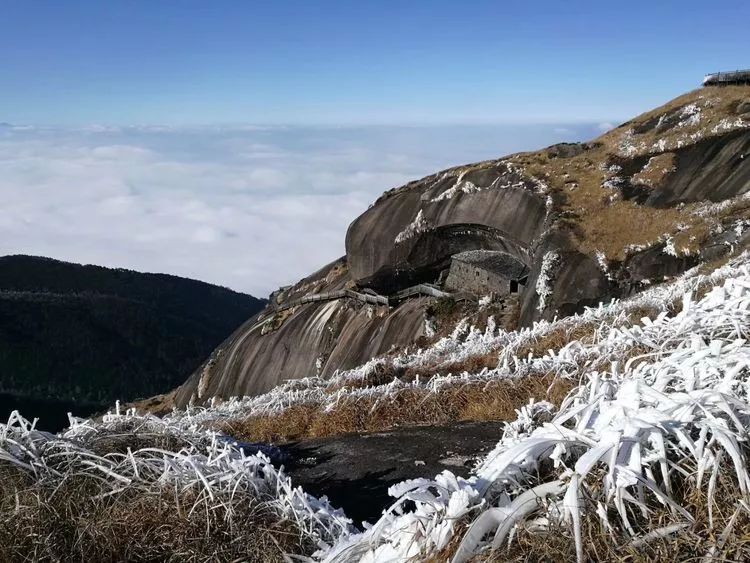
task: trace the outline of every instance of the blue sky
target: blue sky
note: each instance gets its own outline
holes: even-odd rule
[[[599,121],[626,118],[698,85],[703,74],[711,70],[750,66],[749,1],[633,0],[626,2],[536,0],[528,1],[280,1],[276,2],[181,0],[80,1],[2,0],[2,32],[0,36],[0,121],[37,124],[230,123],[352,124],[544,122]]]
[[[384,191],[447,167],[539,148],[556,142],[590,140],[606,129],[699,85],[704,72],[750,66],[750,2],[634,1],[418,1],[264,2],[213,0],[0,0],[0,255],[19,253],[192,277],[260,295],[300,278],[343,254],[346,226]]]

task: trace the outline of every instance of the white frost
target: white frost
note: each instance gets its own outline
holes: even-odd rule
[[[405,229],[396,236],[395,241],[397,244],[405,241],[429,229],[430,225],[423,215],[423,211],[420,209],[417,215],[412,223],[408,225]]]
[[[535,288],[539,297],[538,306],[538,311],[544,311],[548,304],[548,299],[552,296],[554,279],[556,274],[556,270],[560,262],[560,254],[556,251],[548,251],[544,256]]]
[[[434,198],[429,201],[432,203],[439,202],[445,200],[451,199],[459,193],[471,194],[481,191],[481,188],[467,180],[465,181],[458,181],[453,187],[449,188]]]

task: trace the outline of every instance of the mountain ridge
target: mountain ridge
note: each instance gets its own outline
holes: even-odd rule
[[[344,288],[390,295],[417,283],[442,284],[456,254],[470,249],[510,255],[530,270],[523,290],[519,292],[515,326],[509,314],[507,327],[528,326],[539,320],[568,315],[612,298],[627,296],[703,262],[719,258],[731,247],[747,242],[745,222],[750,220],[750,207],[744,197],[750,182],[750,114],[750,87],[744,86],[697,89],[630,120],[586,143],[561,143],[543,149],[450,168],[387,191],[349,226],[346,237],[346,256],[296,284],[274,293],[261,323],[247,323],[213,353],[209,360],[175,393],[176,405],[265,392],[284,380],[312,376],[329,377],[338,370],[349,369],[394,349],[416,345],[433,331],[427,325],[440,324],[433,299],[421,295],[392,307],[366,305],[345,299],[323,303],[307,303],[281,311],[273,308],[301,297]]]
[[[106,405],[117,399],[127,400],[167,391],[194,370],[209,352],[248,317],[253,315],[265,305],[265,301],[207,283],[165,274],[145,274],[130,270],[78,264],[42,257],[12,255],[0,257],[0,392],[22,399],[69,405]]]

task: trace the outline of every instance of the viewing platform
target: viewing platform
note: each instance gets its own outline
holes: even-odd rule
[[[704,86],[744,85],[750,85],[750,69],[746,70],[739,70],[728,72],[718,72],[705,75],[703,82]]]

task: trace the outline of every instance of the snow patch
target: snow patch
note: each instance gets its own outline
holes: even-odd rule
[[[560,263],[560,254],[556,251],[548,251],[543,258],[539,275],[537,280],[535,289],[539,297],[537,308],[542,313],[547,307],[549,298],[553,295],[553,285],[556,274],[556,270]]]
[[[679,114],[680,120],[675,127],[678,128],[691,127],[698,126],[701,121],[701,108],[694,102],[683,107]]]
[[[613,281],[614,279],[612,274],[609,269],[608,261],[606,255],[601,250],[597,250],[595,253],[596,260],[599,267],[609,281]]]
[[[469,194],[478,192],[482,189],[469,181],[458,181],[454,186],[444,191],[436,197],[429,201],[433,203],[451,199],[459,193]]]
[[[423,211],[420,209],[417,215],[412,223],[408,225],[405,229],[396,236],[395,241],[396,244],[403,242],[415,236],[420,233],[427,231],[430,227],[428,221],[424,218]]]

